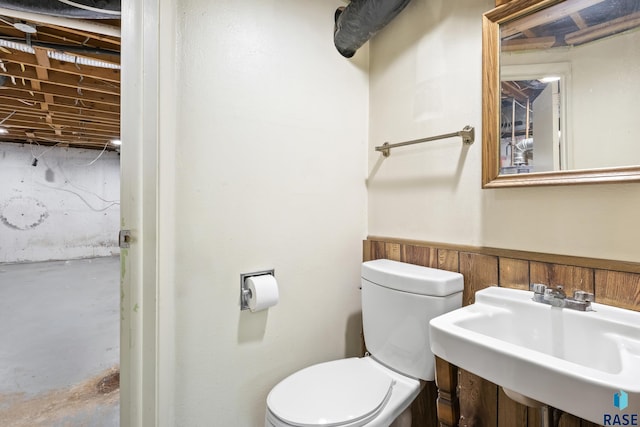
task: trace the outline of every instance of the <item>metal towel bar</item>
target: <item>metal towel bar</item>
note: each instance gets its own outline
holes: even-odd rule
[[[470,145],[473,144],[475,137],[475,131],[473,126],[466,126],[460,131],[441,135],[408,141],[392,144],[385,142],[383,145],[375,147],[375,151],[380,151],[386,157],[390,156],[390,150],[393,148],[431,141],[454,137],[461,137],[464,144]]]

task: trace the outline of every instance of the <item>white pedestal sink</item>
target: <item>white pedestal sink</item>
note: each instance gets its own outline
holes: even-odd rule
[[[584,312],[565,308],[554,307],[532,300],[533,292],[491,286],[476,293],[475,303],[432,319],[430,323],[431,350],[437,356],[457,366],[514,392],[601,425],[638,425],[631,422],[634,417],[640,424],[640,329],[640,313],[592,302],[593,311]]]

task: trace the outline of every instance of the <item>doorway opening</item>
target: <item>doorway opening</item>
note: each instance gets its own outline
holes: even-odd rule
[[[15,426],[87,425],[119,426],[120,297],[120,263],[117,237],[120,223],[120,20],[114,13],[95,21],[95,16],[64,17],[59,10],[13,10],[9,0],[0,2],[0,177],[0,296],[0,338],[6,351],[0,352],[0,425]]]

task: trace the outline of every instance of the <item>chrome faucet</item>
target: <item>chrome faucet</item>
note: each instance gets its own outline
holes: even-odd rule
[[[530,289],[534,292],[533,299],[534,301],[550,305],[554,307],[573,309],[581,311],[592,311],[591,302],[595,301],[594,294],[585,291],[579,290],[574,291],[573,297],[567,297],[564,291],[563,286],[559,285],[555,287],[549,287],[543,284],[535,283],[530,285]]]

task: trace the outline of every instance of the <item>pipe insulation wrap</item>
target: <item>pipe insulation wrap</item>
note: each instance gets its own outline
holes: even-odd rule
[[[406,7],[410,0],[352,0],[349,5],[343,8],[338,8],[335,13],[334,39],[334,43],[339,53],[346,58],[352,57],[359,48],[392,20]]]
[[[0,0],[0,7],[13,10],[20,12],[28,12],[61,17],[88,19],[110,19],[117,18],[121,9],[121,0],[76,0],[64,2],[59,0]]]

